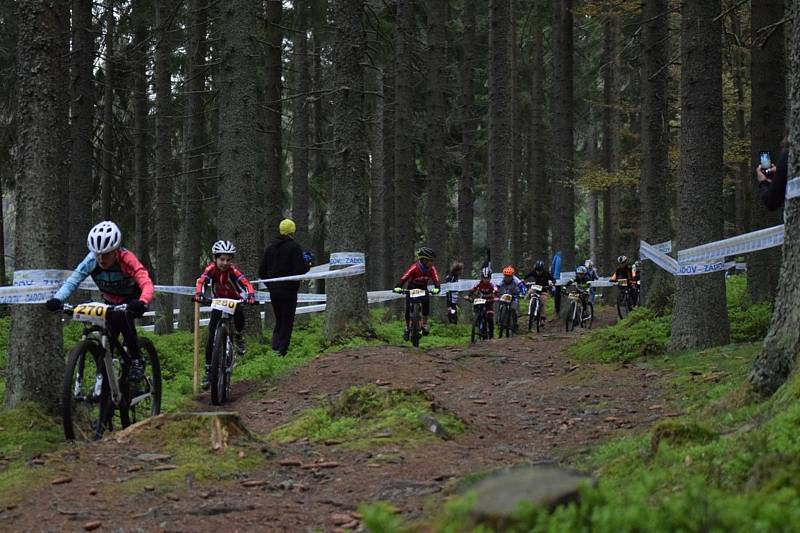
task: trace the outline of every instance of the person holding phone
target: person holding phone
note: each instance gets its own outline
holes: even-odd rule
[[[788,173],[788,151],[786,148],[787,140],[785,137],[781,144],[783,148],[776,166],[771,160],[769,152],[764,151],[760,152],[760,161],[756,168],[756,178],[758,181],[758,193],[765,206],[770,210],[777,210],[782,206],[785,198],[787,177]]]

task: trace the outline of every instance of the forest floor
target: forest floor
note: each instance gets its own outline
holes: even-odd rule
[[[226,475],[204,476],[203,465],[182,470],[180,452],[166,450],[160,439],[132,436],[119,443],[113,434],[98,443],[78,444],[35,460],[32,469],[41,468],[46,475],[19,504],[0,509],[0,529],[20,531],[76,531],[95,528],[118,531],[289,531],[359,529],[358,505],[379,500],[390,502],[404,517],[413,520],[434,509],[466,479],[496,468],[522,463],[569,461],[605,439],[652,425],[658,418],[676,416],[674,404],[661,384],[667,373],[636,365],[576,364],[566,350],[580,332],[566,335],[560,322],[551,322],[542,335],[530,334],[466,346],[428,350],[385,346],[350,349],[321,356],[270,383],[236,382],[232,400],[223,410],[238,412],[244,424],[255,435],[253,443],[242,438],[217,465]],[[455,414],[464,423],[465,431],[451,440],[429,439],[414,446],[378,438],[367,448],[303,439],[288,443],[264,439],[270,431],[352,386],[369,384],[388,390],[421,391],[439,411]],[[610,308],[598,315],[595,328],[615,322]],[[195,402],[197,411],[211,410],[207,393]],[[204,462],[215,462],[208,445]]]

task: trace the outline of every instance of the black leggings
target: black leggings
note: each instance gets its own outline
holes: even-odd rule
[[[135,326],[135,320],[131,314],[127,312],[110,312],[107,324],[108,331],[111,338],[117,338],[121,333],[123,338],[124,344],[128,349],[128,353],[131,359],[140,359],[141,355],[139,346],[138,337]]]
[[[218,324],[222,316],[222,312],[218,310],[212,310],[208,327],[208,336],[205,353],[205,364],[210,365],[211,363],[214,340],[214,335]],[[245,319],[242,305],[237,306],[233,316],[234,324],[237,333],[241,333],[245,324]]]

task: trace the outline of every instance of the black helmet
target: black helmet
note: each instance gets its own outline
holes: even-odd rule
[[[534,271],[538,271],[537,272],[545,270],[544,269],[544,261],[540,260],[537,260],[535,263],[534,267]]]
[[[426,259],[431,260],[435,258],[436,256],[435,252],[429,247],[423,246],[418,249],[416,253],[418,259]]]

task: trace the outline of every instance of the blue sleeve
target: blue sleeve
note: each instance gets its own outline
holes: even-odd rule
[[[75,270],[59,289],[56,293],[54,297],[62,301],[66,301],[69,297],[88,276],[89,276],[96,266],[96,260],[94,254],[90,252],[78,266]]]

